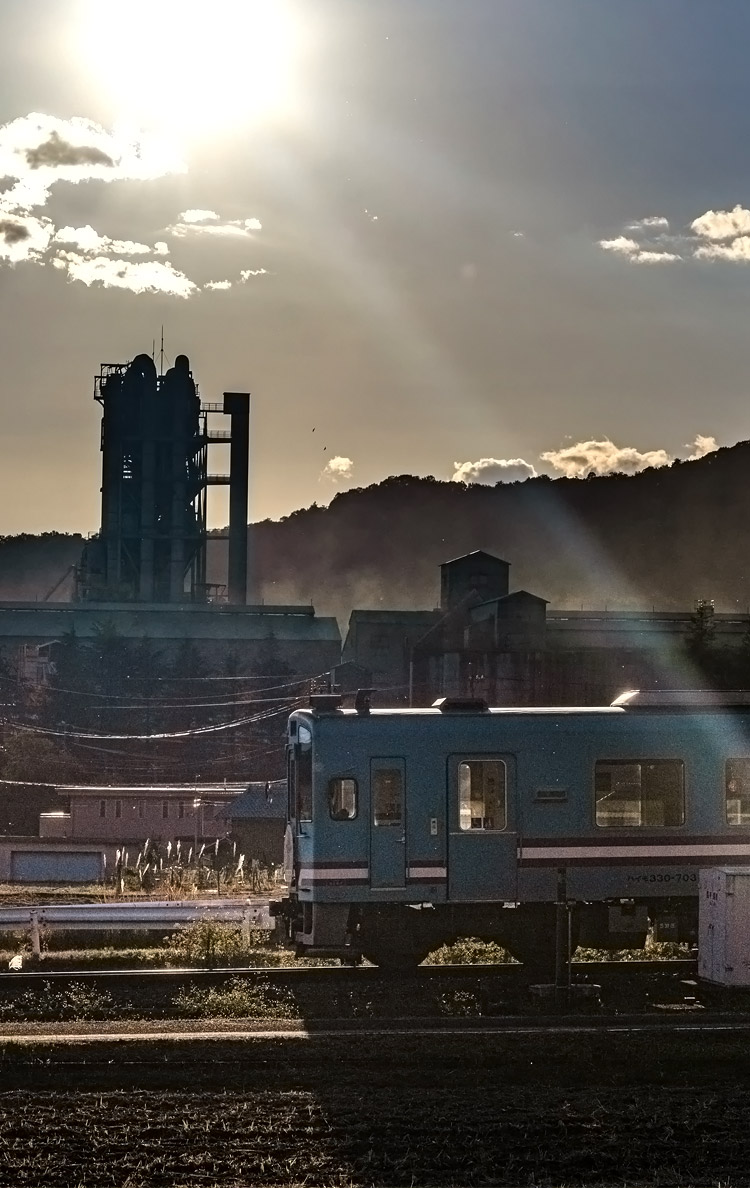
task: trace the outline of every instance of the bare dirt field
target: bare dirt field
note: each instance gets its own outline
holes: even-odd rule
[[[707,1035],[443,1036],[392,1036],[193,1042],[68,1043],[51,1046],[0,1040],[0,1185],[171,1186],[308,1185],[643,1185],[750,1185],[750,1041],[726,1032]]]

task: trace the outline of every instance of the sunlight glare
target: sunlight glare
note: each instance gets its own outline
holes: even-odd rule
[[[220,130],[247,122],[291,114],[302,41],[300,21],[287,0],[106,0],[88,1],[80,10],[79,43],[87,68],[93,71],[98,86],[111,97],[118,118],[186,136]]]

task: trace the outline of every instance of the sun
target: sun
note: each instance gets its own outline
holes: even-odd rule
[[[289,0],[87,0],[80,7],[78,39],[80,52],[97,85],[115,106],[117,117],[182,135],[203,134],[288,114],[294,105],[303,38],[300,17]]]

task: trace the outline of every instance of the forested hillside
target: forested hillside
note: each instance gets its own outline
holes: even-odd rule
[[[617,475],[579,480],[538,478],[522,483],[490,487],[403,476],[337,495],[326,509],[314,505],[276,522],[265,521],[249,527],[253,595],[269,602],[313,602],[320,613],[335,613],[344,623],[352,607],[431,607],[438,599],[438,566],[442,561],[477,547],[495,552],[510,562],[512,588],[526,588],[549,599],[554,607],[633,607],[690,608],[698,598],[714,598],[718,609],[747,609],[750,604],[747,557],[750,552],[750,443],[744,442],[694,461],[646,471],[633,476]],[[0,537],[0,599],[43,598],[77,558],[83,543],[79,536]],[[211,580],[224,581],[225,541],[212,541],[208,549]],[[70,582],[66,580],[52,598],[70,597]]]

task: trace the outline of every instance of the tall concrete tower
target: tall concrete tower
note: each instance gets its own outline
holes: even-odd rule
[[[94,397],[102,406],[102,505],[100,534],[86,546],[79,583],[79,597],[85,600],[172,603],[206,600],[206,507],[208,486],[226,484],[230,487],[230,601],[246,602],[247,562],[247,506],[249,443],[249,394],[227,394],[223,405],[201,404],[187,356],[180,354],[165,375],[158,375],[152,358],[141,354],[128,364],[103,364],[95,381]],[[208,446],[213,442],[231,442],[230,474],[208,474]],[[231,415],[231,431],[208,429],[208,417],[216,411]],[[245,520],[239,531],[239,516]]]

